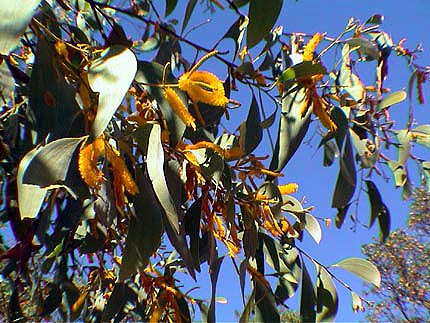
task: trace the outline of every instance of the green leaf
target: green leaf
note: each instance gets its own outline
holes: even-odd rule
[[[327,270],[320,265],[316,265],[317,271],[317,296],[316,301],[317,313],[316,322],[333,322],[338,310],[338,297],[336,289],[331,277]]]
[[[145,177],[140,169],[136,169],[136,179],[139,190],[139,194],[135,196],[133,200],[134,212],[130,219],[130,223],[128,227],[128,231],[120,269],[119,280],[122,281],[130,277],[131,275],[144,269],[148,263],[151,255],[156,252],[161,242],[161,238],[163,233],[162,214],[155,196],[151,188],[151,183],[146,176]]]
[[[306,96],[303,87],[289,94],[284,94],[282,102],[282,109],[280,119],[279,129],[275,148],[269,169],[273,171],[280,172],[290,160],[298,148],[308,130],[310,122],[310,116],[312,111],[311,107],[303,118],[301,114],[301,109]]]
[[[16,1],[0,0],[0,54],[6,56],[19,44],[19,38],[30,22],[35,12],[35,10],[41,2],[40,0],[26,0]]]
[[[375,144],[370,139],[366,138],[361,139],[357,133],[351,128],[349,132],[351,137],[351,138],[355,148],[360,157],[361,163],[361,167],[366,168],[372,168],[375,164],[379,158],[379,141],[378,137],[375,137]]]
[[[405,91],[401,90],[402,91],[397,91],[390,94],[383,99],[376,107],[377,111],[382,111],[380,110],[386,109],[393,105],[401,102],[405,100],[407,96],[407,94]]]
[[[224,257],[220,257],[216,259],[215,259],[214,263],[210,266],[211,289],[211,300],[207,316],[207,321],[208,323],[212,323],[216,322],[215,313],[216,290],[216,287],[221,265],[224,259]]]
[[[319,63],[315,63],[308,61],[304,61],[294,65],[288,68],[281,74],[280,79],[286,81],[294,79],[298,79],[310,77],[319,74],[327,74],[327,70],[323,65]]]
[[[302,322],[308,322],[306,323],[316,322],[316,297],[314,288],[313,284],[306,267],[302,261],[302,280],[301,289],[300,312],[300,317]]]
[[[338,267],[343,269],[353,274],[363,280],[372,284],[378,288],[380,287],[381,280],[381,276],[377,268],[374,264],[369,261],[365,259],[357,258],[351,257],[353,258],[347,258],[331,266],[332,267]]]
[[[350,205],[350,203],[345,206],[346,207],[339,208],[335,218],[335,224],[338,229],[340,229],[344,222],[348,209]]]
[[[164,96],[162,87],[155,85],[163,84],[163,72],[164,68],[161,64],[144,61],[138,61],[138,71],[135,80],[140,83],[156,101],[161,110],[164,119],[166,120],[170,135],[170,142],[172,146],[175,146],[183,136],[186,127],[183,122],[172,109]],[[177,84],[177,79],[173,77],[173,76],[169,70],[167,70],[165,82],[167,84]],[[178,90],[177,94],[183,102],[187,102],[188,98],[184,92]]]
[[[408,179],[407,173],[406,169],[404,165],[396,161],[391,160],[387,160],[387,164],[391,171],[392,171],[396,187],[402,187],[407,183]]]
[[[369,17],[365,24],[368,25],[378,25],[382,24],[383,20],[384,20],[384,16],[379,14],[372,15],[374,16]]]
[[[187,5],[183,21],[181,31],[181,33],[183,33],[190,19],[192,13],[194,9],[197,2],[197,0],[189,0]]]
[[[390,228],[390,213],[388,207],[383,203],[382,198],[375,184],[371,181],[367,180],[366,183],[367,189],[367,193],[369,198],[369,202],[371,207],[371,213],[369,227],[372,227],[377,218],[379,223],[380,229],[380,238],[381,242],[385,242],[389,234]]]
[[[202,198],[200,197],[193,203],[187,211],[184,217],[184,221],[185,233],[189,236],[190,246],[190,250],[193,260],[194,266],[199,273],[200,271],[200,262],[199,245],[200,237],[199,239],[200,225],[201,216],[202,208]]]
[[[430,125],[426,124],[427,125],[422,125],[412,129],[411,137],[415,142],[428,148],[430,148]]]
[[[174,10],[176,8],[178,0],[166,0],[165,17],[169,16]]]
[[[253,309],[255,305],[255,288],[254,288],[251,294],[248,299],[248,300],[240,317],[239,322],[240,323],[246,323],[251,322],[250,317]]]
[[[324,153],[323,154],[323,166],[327,167],[331,166],[334,162],[334,159],[339,156],[339,151],[335,144],[331,141],[328,141],[323,144]]]
[[[102,52],[100,57],[93,61],[90,66],[88,72],[88,81],[92,91],[99,92],[97,112],[91,131],[93,138],[97,137],[103,132],[121,103],[131,84],[135,76],[137,69],[137,61],[133,52],[129,49],[121,45],[113,45]]]
[[[305,213],[305,228],[317,244],[319,244],[321,240],[322,236],[322,232],[321,227],[318,221],[315,217],[308,213]]]
[[[349,45],[351,49],[356,48],[356,49],[360,55],[365,57],[366,58],[376,60],[380,59],[379,58],[379,50],[375,42],[369,40],[365,38],[361,38],[355,37],[347,40],[346,41]]]
[[[52,45],[44,38],[40,38],[37,45],[35,62],[32,69],[29,87],[29,98],[30,108],[29,112],[31,119],[32,127],[37,131],[38,135],[37,139],[40,143],[49,133],[51,141],[58,138],[73,136],[81,136],[83,133],[83,114],[75,99],[76,90],[75,86],[67,82],[62,63],[59,58]]]
[[[18,168],[17,177],[17,183],[18,205],[21,218],[35,218],[38,214],[47,193],[47,190],[42,188],[38,185],[24,184],[23,181],[23,176],[32,160],[39,150],[36,148],[27,153],[22,159],[19,164]]]
[[[280,322],[280,317],[274,295],[270,287],[266,286],[260,280],[256,279],[254,280],[255,298],[255,305],[256,303],[254,322],[262,322],[273,323]]]
[[[249,20],[247,16],[240,16],[233,24],[220,40],[218,41],[217,46],[221,40],[229,38],[233,40],[235,42],[235,46],[234,57],[236,57],[238,51],[241,46],[244,34],[247,27],[249,23]]]
[[[261,128],[265,129],[270,128],[273,124],[276,118],[277,112],[277,108],[271,115],[261,122]]]
[[[281,0],[272,0],[269,6],[266,0],[254,0],[250,2],[248,15],[249,19],[249,24],[247,32],[247,46],[249,49],[253,47],[261,41],[270,31],[274,25],[280,13],[282,7],[283,1]]]
[[[355,164],[350,137],[351,136],[347,136],[344,148],[344,151],[339,161],[340,163],[340,167],[338,176],[332,200],[332,208],[343,208],[348,205],[351,199],[354,194],[356,186],[356,175]]]
[[[410,149],[411,149],[410,138],[410,133],[408,129],[398,130],[396,136],[399,144],[398,149],[398,162],[406,167],[406,162],[409,157]]]
[[[261,127],[261,122],[258,104],[255,97],[253,96],[250,108],[248,114],[246,122],[240,127],[241,133],[240,131],[240,136],[241,146],[244,150],[247,155],[253,152],[260,142],[261,142],[263,134],[263,130]]]
[[[350,56],[351,49],[348,43],[345,44],[342,50],[342,60],[338,75],[336,81],[341,90],[341,94],[347,93],[350,96],[349,101],[353,101],[348,103],[346,98],[343,100],[346,102],[341,102],[341,106],[350,105],[354,105],[360,102],[364,99],[365,93],[363,85],[359,77],[352,73],[352,66]]]

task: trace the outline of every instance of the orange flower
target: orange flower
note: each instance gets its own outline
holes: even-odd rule
[[[103,181],[104,181],[103,174],[97,167],[97,160],[100,156],[104,154],[105,150],[104,141],[104,137],[100,136],[91,143],[80,149],[78,163],[80,173],[82,178],[88,186],[98,189]]]
[[[163,94],[174,112],[178,115],[180,119],[184,122],[186,126],[191,127],[195,130],[196,130],[196,126],[194,117],[189,113],[188,109],[177,94],[174,89],[167,87],[163,90]]]
[[[303,60],[306,61],[312,61],[313,59],[314,53],[316,48],[323,38],[323,36],[319,33],[317,33],[313,35],[313,36],[309,41],[304,48],[303,56]]]

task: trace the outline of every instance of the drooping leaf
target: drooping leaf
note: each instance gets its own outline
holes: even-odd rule
[[[194,10],[197,0],[188,0],[187,6],[185,12],[181,30],[181,33],[183,33],[189,22],[191,16]]]
[[[369,202],[371,207],[371,213],[369,227],[372,227],[377,218],[379,223],[380,229],[380,239],[383,243],[389,235],[390,227],[390,213],[388,207],[383,203],[382,198],[375,184],[372,181],[368,180],[364,182],[366,182],[367,189],[367,193],[369,198]]]
[[[270,286],[266,286],[263,282],[257,279],[254,279],[255,299],[255,316],[254,318],[255,322],[262,322],[273,323],[280,322],[280,317],[275,298]]]
[[[353,258],[347,258],[336,263],[330,267],[338,267],[342,268],[355,275],[363,280],[372,284],[379,288],[381,281],[381,276],[377,268],[374,264],[369,261],[365,259],[357,258],[351,257]]]
[[[353,130],[355,129],[350,129],[349,133],[351,137],[354,146],[357,152],[360,157],[361,163],[362,168],[372,168],[378,160],[379,156],[379,138],[375,136],[375,144],[370,139],[366,138],[361,139],[359,135]]]
[[[341,106],[345,106],[352,105],[356,104],[364,99],[365,95],[364,87],[359,77],[352,72],[352,66],[350,56],[351,49],[348,43],[345,43],[342,52],[342,59],[340,68],[337,76],[336,83],[340,88],[341,94],[345,93],[349,96],[348,100],[344,99],[344,102],[341,102]]]
[[[166,0],[165,17],[169,16],[174,10],[176,8],[178,0]]]
[[[138,66],[138,71],[135,80],[143,85],[143,86],[156,101],[161,110],[164,119],[166,120],[170,136],[170,145],[175,146],[182,137],[186,128],[185,124],[171,108],[163,94],[163,89],[158,86],[149,86],[163,83],[163,66],[159,64],[145,61],[139,61]],[[167,84],[175,84],[177,81],[168,70],[167,72],[165,82]],[[187,102],[187,97],[185,93],[181,92],[177,92],[178,95],[183,102]]]
[[[322,232],[321,227],[318,221],[315,217],[308,213],[305,213],[305,228],[317,244],[319,244],[321,240],[322,236]]]
[[[132,82],[136,74],[137,68],[137,61],[133,52],[129,49],[121,45],[113,45],[102,52],[101,56],[92,62],[88,71],[88,81],[92,91],[99,93],[98,98],[98,104],[96,116],[92,126],[91,133],[94,138],[98,137],[105,129],[114,114],[120,105]]]
[[[343,225],[348,209],[350,205],[350,203],[345,206],[346,207],[339,208],[337,209],[338,211],[335,218],[335,224],[338,229]]]
[[[391,93],[387,96],[377,105],[376,110],[380,111],[389,107],[395,104],[397,104],[405,100],[407,96],[407,94],[405,91],[401,90],[402,91],[398,91]]]
[[[359,54],[365,58],[374,60],[378,60],[379,56],[379,53],[377,45],[372,41],[369,40],[365,38],[358,37],[354,37],[347,40],[346,41],[349,45],[351,49],[356,48]]]
[[[158,124],[154,124],[149,137],[147,159],[147,168],[149,177],[156,196],[162,207],[170,224],[177,234],[179,234],[178,214],[174,203],[170,195],[166,181],[164,171],[164,152],[161,141],[161,128]]]
[[[303,322],[307,322],[309,323],[316,322],[316,297],[314,287],[304,262],[302,262],[302,277],[301,288],[300,311],[300,317]]]
[[[406,168],[406,161],[408,160],[411,147],[410,140],[410,133],[408,129],[398,130],[396,136],[399,144],[398,149],[398,159],[397,161]]]
[[[75,87],[67,82],[62,65],[61,59],[55,51],[52,45],[44,38],[40,38],[37,45],[36,52],[36,57],[32,71],[29,85],[30,91],[29,98],[31,122],[33,127],[38,133],[38,142],[41,142],[49,134],[51,140],[68,136],[81,136],[83,133],[83,123],[81,111],[77,104],[75,97],[76,91]]]
[[[279,253],[280,265],[280,272],[283,272],[284,274],[280,276],[277,284],[275,292],[276,298],[278,304],[282,304],[288,299],[292,297],[295,293],[299,285],[301,276],[301,265],[300,258],[296,249],[287,247],[289,248],[282,248]]]
[[[210,266],[210,270],[211,286],[212,286],[211,291],[211,300],[207,316],[207,321],[208,323],[212,323],[216,322],[215,313],[216,288],[217,283],[221,265],[224,259],[224,257],[220,257],[216,259],[215,259],[214,263]]]
[[[334,159],[339,156],[339,151],[336,146],[332,141],[328,141],[323,144],[323,166],[327,167],[331,166],[334,162]]]
[[[18,203],[19,211],[22,218],[35,218],[38,214],[43,202],[47,192],[47,190],[42,188],[38,185],[26,184],[23,183],[23,176],[26,171],[28,166],[38,151],[38,149],[36,148],[27,153],[22,159],[19,164],[18,169],[17,177]]]
[[[255,304],[255,287],[252,292],[247,301],[239,320],[239,323],[246,323],[250,322],[250,317]]]
[[[193,260],[194,266],[199,273],[200,271],[200,265],[199,242],[200,240],[199,236],[202,205],[202,198],[199,198],[192,204],[185,214],[184,219],[185,233],[189,236],[190,246],[190,250]]]
[[[349,136],[347,136],[343,153],[339,161],[340,163],[339,172],[332,200],[332,208],[343,208],[348,205],[355,191],[356,185],[356,176],[355,163],[353,154],[351,141]]]
[[[255,97],[253,96],[250,108],[248,114],[247,119],[244,125],[240,127],[241,131],[241,136],[240,141],[244,140],[243,144],[242,144],[245,154],[250,154],[258,145],[261,142],[263,134],[263,130],[261,126],[261,121],[259,109],[258,104]]]
[[[0,54],[7,56],[17,45],[19,41],[19,38],[26,28],[35,13],[35,10],[41,2],[40,0],[28,0],[16,1],[0,0]]]
[[[238,51],[241,46],[244,34],[249,22],[249,18],[246,16],[240,16],[233,24],[229,29],[218,43],[223,39],[227,39],[228,38],[232,39],[235,43],[235,46],[234,57],[236,57]]]
[[[139,194],[134,197],[134,213],[130,219],[126,241],[121,264],[119,278],[121,282],[126,279],[131,275],[136,272],[143,270],[149,262],[149,257],[156,251],[160,244],[163,232],[162,219],[162,214],[160,208],[152,190],[150,181],[145,177],[138,168],[136,171],[136,178],[139,189]]]
[[[289,94],[284,94],[282,105],[278,135],[275,147],[269,169],[273,171],[280,172],[289,161],[296,151],[303,139],[309,127],[312,108],[309,109],[305,116],[301,117],[301,110],[305,97],[305,90],[301,88]]]
[[[250,2],[248,15],[249,19],[249,24],[248,26],[246,43],[248,48],[252,48],[262,40],[270,31],[274,25],[280,13],[282,7],[283,1],[281,0],[272,0],[269,6],[266,1],[262,0],[254,0]]]
[[[317,296],[316,301],[317,313],[316,322],[333,322],[338,310],[338,297],[336,289],[331,277],[327,270],[320,265],[316,265],[317,271]]]
[[[421,125],[413,129],[412,130],[411,136],[412,138],[415,142],[428,148],[430,148],[430,125],[428,124],[424,124],[426,125]]]
[[[261,127],[264,129],[270,128],[273,124],[276,118],[277,112],[277,108],[273,113],[264,120],[261,123]]]

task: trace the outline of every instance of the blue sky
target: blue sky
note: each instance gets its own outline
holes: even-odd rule
[[[283,24],[285,32],[303,32],[309,34],[326,31],[329,36],[335,36],[341,32],[351,16],[363,21],[375,14],[381,14],[385,17],[382,29],[392,36],[394,43],[405,37],[407,40],[404,46],[413,49],[418,43],[422,43],[424,50],[419,61],[423,65],[430,64],[430,42],[428,34],[430,27],[430,3],[426,0],[346,1],[284,0],[283,8],[277,24]],[[334,219],[336,212],[330,208],[331,200],[338,170],[337,164],[329,168],[322,168],[322,151],[317,149],[319,139],[315,139],[310,146],[302,146],[284,170],[285,176],[280,183],[295,182],[299,183],[299,190],[296,196],[299,200],[306,196],[307,206],[314,205],[313,215],[324,218],[328,217]],[[362,257],[361,246],[372,241],[378,234],[377,226],[369,230],[359,224],[354,232],[351,228],[353,224],[348,218],[340,231],[333,225],[328,228],[323,227],[323,238],[319,246],[307,235],[300,247],[308,252],[325,265],[329,265],[347,257]],[[238,319],[233,315],[235,309],[242,310],[239,281],[237,276],[233,271],[230,260],[225,259],[218,283],[217,294],[227,299],[227,304],[217,304],[217,319],[221,321],[233,321]],[[226,10],[211,16],[207,13],[194,14],[188,26],[198,25],[210,17],[211,21],[190,33],[189,38],[209,48],[213,46],[216,40],[222,36],[235,19],[235,15]],[[395,189],[391,180],[387,183],[374,176],[373,179],[383,195],[384,202],[390,208],[392,219],[392,228],[403,226],[407,217],[408,203],[401,201],[401,191]],[[404,60],[392,55],[389,62],[390,70],[385,86],[395,90],[407,89],[409,73]],[[341,322],[349,322],[364,321],[364,313],[352,313],[350,293],[337,283],[339,298],[339,310],[336,321]],[[232,119],[222,123],[232,132],[246,116],[246,112],[250,102],[248,91],[233,94],[234,99],[243,103],[241,108],[231,112]],[[334,272],[360,294],[363,289],[363,283],[348,273],[338,270]],[[210,284],[207,278],[207,267],[203,267],[203,272],[199,275],[201,290],[195,294],[210,299]],[[400,128],[404,125],[408,107],[406,101],[397,106],[391,115],[399,120],[395,128]],[[358,218],[363,224],[368,224],[369,212],[366,195],[362,193],[362,198],[358,213]],[[427,106],[416,106],[416,117],[421,124],[430,123],[430,114],[426,113]],[[205,63],[204,68],[214,71],[222,77],[226,73],[224,68],[211,60]],[[179,4],[172,16],[181,18],[185,10],[186,0]],[[257,154],[268,154],[267,141],[257,149]],[[233,49],[233,42],[222,42],[221,49]],[[298,293],[292,302],[286,304],[297,309]],[[273,105],[269,104],[265,107],[268,115],[274,110]],[[429,98],[428,89],[425,98]]]

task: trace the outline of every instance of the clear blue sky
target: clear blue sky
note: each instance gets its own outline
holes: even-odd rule
[[[284,5],[278,23],[284,25],[284,32],[303,32],[310,34],[317,32],[327,32],[329,36],[335,36],[342,31],[350,17],[355,17],[364,22],[373,14],[382,14],[385,18],[382,28],[392,36],[395,44],[403,37],[407,38],[406,47],[413,48],[419,43],[423,44],[424,49],[419,62],[424,65],[430,64],[430,41],[428,35],[430,28],[430,3],[426,0],[413,0],[409,1],[395,0],[377,1],[373,0],[351,1],[284,0]],[[337,164],[330,168],[322,168],[322,151],[317,151],[318,139],[312,141],[312,146],[301,147],[284,171],[285,176],[281,181],[299,183],[299,190],[296,196],[299,200],[305,196],[309,206],[315,205],[314,215],[320,217],[329,217],[333,219],[336,213],[330,206],[338,169]],[[370,230],[358,225],[355,233],[349,228],[354,224],[348,218],[341,230],[336,229],[333,224],[330,228],[323,228],[323,239],[318,247],[308,235],[300,246],[324,264],[329,265],[347,257],[362,257],[361,246],[372,241],[378,235],[377,226]],[[242,310],[239,281],[237,275],[233,272],[230,261],[226,259],[223,265],[217,289],[218,295],[227,298],[228,304],[217,304],[217,320],[222,321],[237,321],[233,313],[235,309]],[[194,14],[188,26],[198,25],[210,17],[212,21],[189,34],[190,38],[210,48],[214,45],[215,40],[222,36],[235,19],[235,15],[226,10],[211,16],[207,13]],[[395,190],[393,182],[386,183],[377,178],[373,178],[392,214],[392,229],[404,225],[408,210],[408,203],[401,201],[400,190]],[[393,55],[389,61],[390,69],[386,86],[394,90],[406,89],[409,75],[405,62]],[[339,298],[339,310],[336,321],[341,322],[349,322],[364,321],[364,313],[352,313],[350,293],[337,283]],[[245,117],[251,99],[243,94],[248,92],[242,94],[234,93],[233,98],[241,102],[243,107],[231,113],[233,119],[222,123],[230,130],[234,130]],[[207,277],[207,267],[203,267],[203,272],[199,275],[201,290],[195,294],[210,299],[210,283]],[[351,275],[337,270],[338,276],[350,285],[359,295],[363,289],[362,283]],[[366,194],[362,194],[362,200],[358,216],[359,220],[367,225],[369,216]],[[397,106],[393,116],[401,120],[395,128],[401,128],[407,114],[407,101]],[[417,117],[421,123],[430,123],[430,114],[426,113],[427,106],[416,106]],[[187,1],[181,1],[172,16],[182,17]],[[267,141],[256,152],[263,154],[269,153]],[[233,43],[226,42],[221,44],[222,49],[232,49]],[[297,309],[298,293],[292,302],[288,304]],[[225,74],[225,70],[221,65],[219,71],[215,70],[222,78]],[[213,70],[215,62],[205,64],[205,68]],[[273,110],[273,105],[269,104],[265,108],[268,114]],[[429,94],[426,88],[426,98],[430,99]]]

